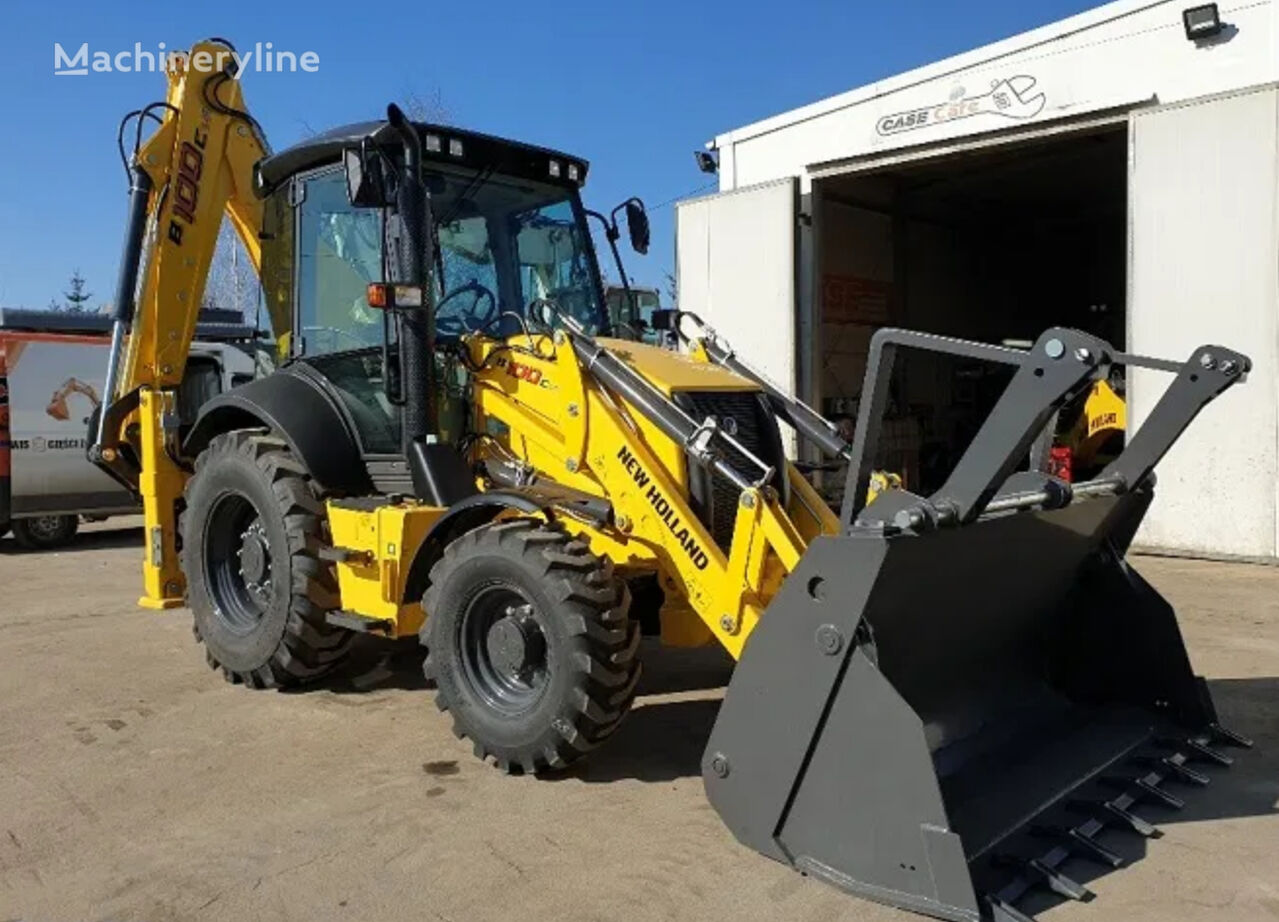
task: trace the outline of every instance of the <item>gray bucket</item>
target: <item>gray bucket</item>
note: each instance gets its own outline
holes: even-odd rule
[[[1092,895],[1061,869],[1073,857],[1115,866],[1120,859],[1097,839],[1107,829],[1158,835],[1133,809],[1141,800],[1180,805],[1164,782],[1207,783],[1191,761],[1230,762],[1214,745],[1247,742],[1219,727],[1205,684],[1194,675],[1171,607],[1123,558],[1153,496],[1153,467],[1200,410],[1248,370],[1247,358],[1218,347],[1200,347],[1185,364],[1125,355],[1074,331],[1052,330],[1029,352],[1012,355],[990,347],[897,331],[879,331],[872,349],[841,534],[815,539],[768,607],[745,645],[702,761],[707,797],[737,838],[757,851],[857,895],[947,920],[1026,919],[1015,903],[1034,888],[1078,900]],[[1018,372],[947,483],[933,498],[887,493],[863,510],[858,508],[875,443],[872,414],[882,405],[893,349],[910,346],[1018,364]],[[1096,481],[1071,488],[1036,472],[1010,473],[1066,396],[1114,360],[1178,373],[1127,449]]]

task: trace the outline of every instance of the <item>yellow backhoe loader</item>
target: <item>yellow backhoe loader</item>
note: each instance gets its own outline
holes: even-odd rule
[[[166,99],[132,114],[159,126],[126,157],[132,188],[107,387],[90,455],[145,501],[144,607],[190,607],[211,667],[255,689],[309,682],[339,665],[356,633],[421,638],[437,702],[480,755],[509,772],[553,772],[580,758],[615,733],[635,695],[640,621],[652,615],[668,645],[721,644],[738,662],[702,762],[708,797],[740,842],[846,891],[947,919],[1026,918],[1015,904],[1031,888],[1087,895],[1067,874],[1069,860],[1118,861],[1103,840],[1117,829],[1154,834],[1133,808],[1139,800],[1178,801],[1164,783],[1206,780],[1192,761],[1228,761],[1219,746],[1245,741],[1219,727],[1206,688],[1191,670],[1172,609],[1123,559],[1152,496],[1154,465],[1204,405],[1246,375],[1249,359],[1221,346],[1198,347],[1184,363],[1129,356],[1081,332],[1052,328],[1024,351],[887,329],[874,336],[854,443],[848,446],[818,414],[754,372],[721,338],[687,314],[682,353],[612,338],[581,193],[588,165],[578,157],[448,127],[412,123],[393,105],[383,120],[336,129],[273,155],[246,109],[225,42],[196,45],[190,60],[220,61],[215,70],[175,69]],[[895,354],[928,349],[1011,366],[1012,382],[940,491],[927,497],[896,489],[865,498]],[[193,426],[180,426],[175,404],[222,215],[229,217],[259,271],[282,365],[210,402]],[[1173,383],[1123,452],[1096,479],[1071,485],[1026,468],[1031,445],[1055,412],[1117,364],[1166,369]],[[840,514],[832,513],[784,456],[780,424],[850,467]],[[655,578],[665,599],[654,612],[630,612],[628,583]],[[647,220],[637,202],[624,209],[633,244],[647,246]]]

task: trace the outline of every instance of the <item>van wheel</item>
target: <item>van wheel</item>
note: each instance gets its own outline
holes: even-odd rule
[[[327,544],[325,510],[319,494],[307,472],[282,440],[260,432],[243,430],[216,436],[197,460],[195,473],[188,483],[180,528],[182,536],[182,565],[188,581],[188,603],[193,612],[195,636],[205,644],[207,662],[228,680],[259,688],[293,686],[317,679],[337,666],[348,652],[354,633],[328,624],[325,613],[339,606],[337,583],[330,566],[319,558],[319,549]]]
[[[78,518],[72,515],[51,515],[17,519],[12,522],[12,528],[15,540],[23,549],[35,551],[54,549],[65,545],[71,541],[78,529]]]
[[[427,678],[437,683],[436,706],[452,715],[456,735],[471,738],[478,758],[492,757],[500,769],[512,773],[531,773],[564,767],[600,744],[615,731],[631,705],[640,671],[637,653],[641,628],[628,617],[629,593],[625,583],[614,576],[611,563],[592,554],[585,543],[537,520],[519,519],[480,527],[451,542],[433,569],[423,604],[428,618],[421,637],[429,650],[425,667]]]

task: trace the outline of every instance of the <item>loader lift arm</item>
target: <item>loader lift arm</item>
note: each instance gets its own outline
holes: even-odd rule
[[[256,272],[260,269],[261,249],[258,237],[263,207],[253,190],[254,166],[269,151],[257,123],[246,111],[231,46],[219,39],[194,44],[188,56],[172,63],[166,99],[139,110],[138,142],[128,165],[130,180],[129,216],[114,303],[111,348],[100,420],[90,439],[90,457],[143,500],[147,540],[142,605],[158,609],[181,606],[185,584],[176,555],[176,508],[185,480],[177,443],[176,391],[183,378],[224,214],[234,228]],[[267,310],[280,348],[287,349],[291,321],[288,304],[268,303]],[[142,122],[161,111],[160,127],[141,143]]]

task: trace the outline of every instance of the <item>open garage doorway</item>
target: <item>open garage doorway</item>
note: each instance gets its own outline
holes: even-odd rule
[[[878,327],[888,325],[994,343],[1027,346],[1054,324],[1082,329],[1125,348],[1127,276],[1127,122],[814,179],[816,290],[809,384],[827,417],[856,416],[870,337]],[[1007,383],[1007,370],[932,356],[907,356],[899,363],[877,464],[903,475],[910,489],[927,493],[938,488]],[[1071,428],[1083,410],[1082,400],[1062,413],[1060,442],[1071,442]],[[1059,452],[1058,459],[1069,464],[1070,452]],[[1114,390],[1122,398],[1123,382],[1115,381]]]

